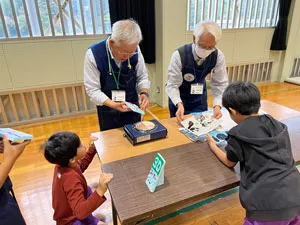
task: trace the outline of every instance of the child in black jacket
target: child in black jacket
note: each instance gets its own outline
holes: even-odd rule
[[[213,138],[207,134],[208,143],[211,149],[224,164],[229,167],[234,167],[238,161],[240,163],[241,178],[240,183],[240,200],[242,205],[246,210],[246,216],[244,225],[300,225],[300,175],[295,165],[292,153],[288,131],[286,126],[269,115],[259,115],[258,113],[260,106],[260,93],[258,89],[254,84],[247,82],[236,82],[229,85],[223,94],[222,103],[225,108],[229,111],[231,117],[238,125],[232,128],[228,133],[228,144],[225,149],[226,153],[217,147]]]

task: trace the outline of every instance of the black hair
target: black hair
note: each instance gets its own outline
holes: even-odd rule
[[[80,139],[77,134],[76,134],[72,132],[59,132],[54,134],[48,139],[44,145],[44,155],[47,160],[51,163],[59,165],[64,167],[68,166],[70,158],[71,159],[77,155],[77,149],[81,144]]]
[[[260,93],[258,89],[253,83],[249,82],[243,82],[239,81],[237,82],[231,83],[226,89],[223,94],[222,100],[222,104],[230,113],[229,108],[230,108],[234,109],[242,115],[250,115],[256,113],[258,113],[260,106]]]

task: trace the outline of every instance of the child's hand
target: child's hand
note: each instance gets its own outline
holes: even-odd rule
[[[90,137],[90,142],[88,150],[88,152],[93,153],[96,149],[94,142],[98,140],[98,138],[93,136]]]
[[[208,134],[206,134],[206,138],[209,146],[212,147],[212,146],[216,146],[216,143],[212,136]]]
[[[107,190],[107,183],[113,178],[113,174],[109,173],[102,173],[100,176],[99,184],[96,190],[97,192],[100,196],[104,196],[104,194]]]

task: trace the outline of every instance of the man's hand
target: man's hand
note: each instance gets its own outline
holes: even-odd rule
[[[213,109],[213,113],[214,111],[213,116],[214,118],[218,119],[222,117],[221,107],[218,105],[216,105]]]
[[[107,190],[107,183],[113,178],[113,174],[109,173],[101,173],[99,182],[98,186],[96,190],[97,192],[100,196],[104,196],[104,194]]]
[[[121,103],[114,102],[113,106],[112,108],[118,111],[123,112],[128,112],[132,110],[124,103],[126,102],[119,102]]]
[[[115,102],[109,99],[107,99],[103,104],[108,107],[116,110],[122,112],[128,112],[132,110],[124,103],[126,102]]]
[[[177,120],[177,121],[180,125],[181,121],[185,120],[184,119],[184,107],[182,102],[179,102],[177,105],[178,108],[176,114],[175,113]]]
[[[3,141],[3,160],[6,160],[14,163],[20,155],[21,155],[25,148],[31,141],[29,140],[24,141],[23,143],[12,145],[9,141],[7,136],[4,136]]]
[[[141,94],[140,96],[139,94],[139,101],[140,107],[142,110],[146,110],[144,109],[148,108],[149,103],[149,99],[145,94]]]

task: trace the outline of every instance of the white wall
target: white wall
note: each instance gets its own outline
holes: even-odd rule
[[[64,40],[60,39],[58,40],[28,41],[24,42],[18,41],[11,41],[0,44],[1,56],[0,60],[1,64],[0,68],[1,80],[4,78],[5,82],[1,82],[0,86],[0,90],[22,89],[27,88],[37,87],[79,82],[83,80],[83,62],[85,53],[88,47],[99,39]]]
[[[186,21],[187,13],[186,15],[187,1],[185,0],[155,0],[156,20],[156,80],[157,86],[160,92],[156,100],[157,103],[165,108],[167,105],[167,96],[165,92],[165,86],[167,79],[167,70],[171,55],[175,49],[182,45],[186,43]]]
[[[0,81],[1,79],[0,86],[0,90],[4,90],[11,89],[12,87],[12,83],[10,75],[8,70],[8,66],[6,60],[3,48],[3,45],[0,45]]]
[[[287,48],[285,52],[285,56],[283,65],[282,74],[280,77],[280,81],[283,81],[291,75],[294,59],[295,57],[300,58],[300,6],[300,1],[298,0],[294,0],[292,6],[294,5],[293,9],[291,9],[290,15],[290,19],[289,34],[287,40]]]

